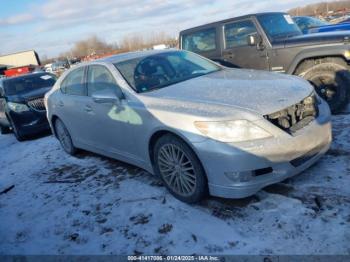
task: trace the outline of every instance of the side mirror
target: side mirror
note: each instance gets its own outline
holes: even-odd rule
[[[265,46],[262,39],[260,35],[256,34],[252,34],[247,37],[247,42],[249,46],[256,46],[258,50],[262,50],[266,47]]]
[[[115,90],[109,89],[103,89],[105,90],[95,91],[91,96],[92,98],[95,103],[108,104],[118,104],[123,97],[123,96],[120,90],[119,89]]]
[[[247,40],[248,45],[251,46],[256,46],[258,42],[258,38],[257,35],[248,35]]]

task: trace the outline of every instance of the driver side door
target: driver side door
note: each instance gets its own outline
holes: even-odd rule
[[[232,22],[225,24],[223,30],[224,43],[224,47],[222,55],[225,61],[230,63],[237,67],[242,68],[247,68],[265,70],[269,70],[268,59],[266,48],[262,49],[255,46],[250,46],[247,40],[249,35],[258,35],[258,31],[254,23],[250,18],[243,20]]]

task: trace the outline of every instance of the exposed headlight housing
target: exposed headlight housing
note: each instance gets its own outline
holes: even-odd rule
[[[22,112],[29,111],[29,107],[27,105],[19,103],[9,102],[7,104],[9,108],[13,111],[18,112]]]
[[[233,120],[235,121],[199,122],[194,123],[196,127],[200,132],[208,137],[223,142],[241,142],[245,141],[261,139],[265,138],[272,137],[272,135],[260,127],[249,121],[245,120]]]

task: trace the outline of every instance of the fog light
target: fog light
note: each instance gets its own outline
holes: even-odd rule
[[[227,178],[234,182],[247,182],[251,180],[252,178],[252,172],[248,171],[244,172],[226,172],[224,173]]]

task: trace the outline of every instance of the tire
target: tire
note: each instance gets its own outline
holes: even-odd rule
[[[73,155],[75,154],[77,150],[74,146],[72,142],[71,136],[70,136],[69,132],[64,124],[60,119],[56,119],[55,123],[54,121],[55,132],[58,139],[59,140],[62,147],[65,151],[67,153],[71,155]]]
[[[8,119],[11,125],[11,127],[16,138],[19,142],[21,142],[25,140],[26,138],[21,132],[18,128],[16,124],[9,118]]]
[[[9,134],[11,131],[9,127],[5,126],[0,126],[0,130],[1,134],[5,135],[3,134]]]
[[[319,64],[315,65],[308,69],[303,73],[301,75],[304,79],[308,80],[314,87],[316,91],[329,105],[332,113],[338,113],[345,107],[349,100],[350,94],[350,73],[346,67],[336,63],[332,62],[326,62]]]
[[[164,184],[174,197],[186,203],[196,203],[208,195],[208,182],[203,168],[199,160],[193,151],[185,142],[173,135],[164,135],[158,139],[154,146],[153,155],[155,173],[160,176]]]

